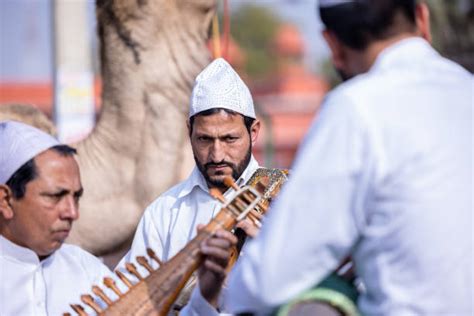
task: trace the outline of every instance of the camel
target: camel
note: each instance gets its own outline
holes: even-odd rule
[[[0,107],[0,120],[13,120],[22,122],[28,124],[37,128],[53,136],[57,136],[57,132],[56,128],[51,120],[47,116],[47,115],[37,108],[29,104],[11,103],[13,104],[5,104]]]
[[[103,255],[126,243],[131,239],[144,209],[154,198],[177,182],[193,165],[192,152],[189,145],[186,124],[189,98],[195,77],[211,61],[206,45],[208,31],[216,6],[215,0],[97,0],[98,31],[101,45],[100,59],[103,79],[102,110],[99,120],[89,137],[76,144],[85,194],[81,204],[81,217],[74,227],[68,241],[78,245],[97,255]]]
[[[96,255],[105,255],[129,244],[144,209],[158,195],[186,176],[194,164],[188,138],[186,124],[189,98],[195,77],[211,61],[206,44],[209,28],[216,9],[216,0],[97,0],[96,6],[100,44],[100,58],[103,81],[102,106],[100,117],[90,135],[84,140],[72,145],[77,149],[82,181],[85,191],[80,208],[80,218],[75,224],[67,241],[80,246]]]

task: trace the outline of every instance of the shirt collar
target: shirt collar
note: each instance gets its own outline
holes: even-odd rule
[[[180,193],[178,197],[182,198],[190,194],[194,190],[192,189],[198,188],[205,192],[209,192],[209,189],[207,185],[206,181],[204,177],[196,166],[195,166],[192,172],[189,177],[185,181],[184,186]],[[247,182],[253,174],[259,167],[258,163],[252,155],[249,163],[247,167],[239,178],[236,182],[239,186]]]
[[[408,63],[413,64],[413,61],[428,58],[434,54],[438,54],[427,41],[420,37],[411,37],[404,39],[397,42],[384,49],[377,57],[369,72],[382,71],[386,69],[392,69],[397,67],[397,64],[401,64]]]
[[[8,257],[20,262],[32,264],[36,265],[40,264],[39,258],[35,252],[30,249],[20,246],[12,242],[4,237],[0,235],[0,256]]]

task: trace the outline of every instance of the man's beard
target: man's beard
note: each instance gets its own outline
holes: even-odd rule
[[[214,180],[209,177],[208,172],[209,167],[213,166],[222,165],[226,165],[231,168],[232,172],[232,176],[235,181],[240,177],[250,162],[252,146],[250,145],[248,150],[244,159],[237,164],[237,165],[227,161],[223,160],[219,162],[210,162],[203,165],[198,160],[194,155],[194,159],[199,170],[206,180],[209,187],[215,187],[223,189],[227,189],[227,186],[223,182],[223,180]],[[218,176],[224,174],[221,172],[217,172],[214,174]]]

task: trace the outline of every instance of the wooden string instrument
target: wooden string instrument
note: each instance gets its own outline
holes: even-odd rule
[[[276,169],[268,169],[260,168],[245,186],[239,187],[230,178],[225,180],[225,184],[235,189],[230,199],[226,201],[218,190],[212,190],[211,194],[222,202],[223,206],[219,212],[184,248],[168,261],[163,263],[159,260],[152,250],[148,248],[148,255],[160,265],[159,269],[153,270],[145,257],[137,258],[137,262],[151,273],[146,277],[139,274],[135,266],[130,263],[126,265],[126,269],[132,274],[136,276],[139,282],[133,285],[120,271],[116,271],[117,275],[129,289],[126,293],[121,293],[111,278],[104,278],[104,285],[117,294],[119,299],[113,302],[99,287],[94,286],[92,291],[106,303],[107,307],[102,309],[92,295],[81,295],[81,301],[92,308],[99,315],[158,315],[163,316],[167,315],[180,292],[192,274],[201,265],[203,258],[199,248],[201,243],[212,236],[219,229],[232,230],[239,221],[248,218],[255,222],[260,219],[260,214],[266,212],[270,200],[279,190],[286,177],[284,171],[277,175]],[[76,313],[81,316],[88,315],[80,304],[72,304],[71,306]],[[267,173],[261,170],[274,170]]]
[[[265,178],[266,183],[265,190],[261,201],[256,207],[249,218],[256,227],[260,227],[262,218],[274,197],[279,193],[281,186],[288,178],[288,170],[284,169],[270,168],[258,168],[246,184],[247,185],[254,187]],[[179,295],[173,306],[175,314],[187,304],[191,296],[193,290],[197,283],[197,273],[193,273]],[[238,237],[238,244],[231,249],[231,257],[227,268],[227,272],[231,272],[230,271],[237,260],[247,236],[245,232],[242,229],[238,228],[231,231]],[[238,190],[238,186],[231,181],[226,184],[235,190]],[[216,198],[225,203],[222,196],[221,197],[217,196]]]

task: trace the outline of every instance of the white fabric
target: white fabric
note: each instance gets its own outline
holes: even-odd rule
[[[162,261],[167,261],[180,251],[189,241],[195,237],[198,224],[207,224],[221,210],[221,204],[209,195],[206,182],[199,170],[195,167],[188,179],[180,183],[158,197],[145,211],[136,231],[131,249],[117,266],[122,272],[125,262],[136,262],[136,256],[146,256],[146,248],[151,247]],[[217,313],[206,301],[190,304],[181,311],[180,315],[211,315]],[[249,164],[236,183],[242,184],[247,182],[258,167],[258,162],[252,157]],[[147,271],[137,264],[141,275],[148,275]],[[193,298],[203,298],[195,292]],[[228,197],[230,191],[223,195]],[[154,268],[158,268],[153,260]]]
[[[319,0],[319,7],[324,8],[335,6],[348,3],[354,3],[358,1],[354,0]]]
[[[2,121],[0,124],[0,184],[5,184],[14,173],[26,162],[40,153],[54,146],[59,145],[59,142],[52,136],[34,127],[21,123],[13,121]]]
[[[359,307],[363,315],[471,315],[473,294],[472,275],[473,264],[472,213],[472,158],[473,76],[456,64],[439,56],[422,38],[409,38],[395,44],[382,52],[369,72],[343,84],[329,94],[324,102],[322,112],[311,128],[299,152],[290,178],[269,214],[258,237],[247,244],[246,254],[231,274],[229,284],[229,307],[232,312],[253,311],[264,314],[319,282],[334,269],[345,256],[352,252],[358,274],[366,285],[367,293],[359,298]]]
[[[22,316],[61,315],[66,312],[77,315],[68,304],[80,304],[85,307],[80,300],[80,294],[91,294],[92,284],[101,285],[104,277],[110,274],[110,270],[95,257],[76,246],[63,244],[59,249],[41,262],[35,253],[29,249],[21,247],[0,236],[0,316]],[[93,313],[91,309],[87,307],[86,312]],[[107,293],[114,299],[113,295]]]
[[[256,118],[254,108],[252,97],[248,88],[239,76],[229,64],[223,58],[218,58],[211,62],[196,78],[190,102],[190,108],[189,117],[190,117],[200,112],[214,108],[223,108],[228,109],[252,118]]]

